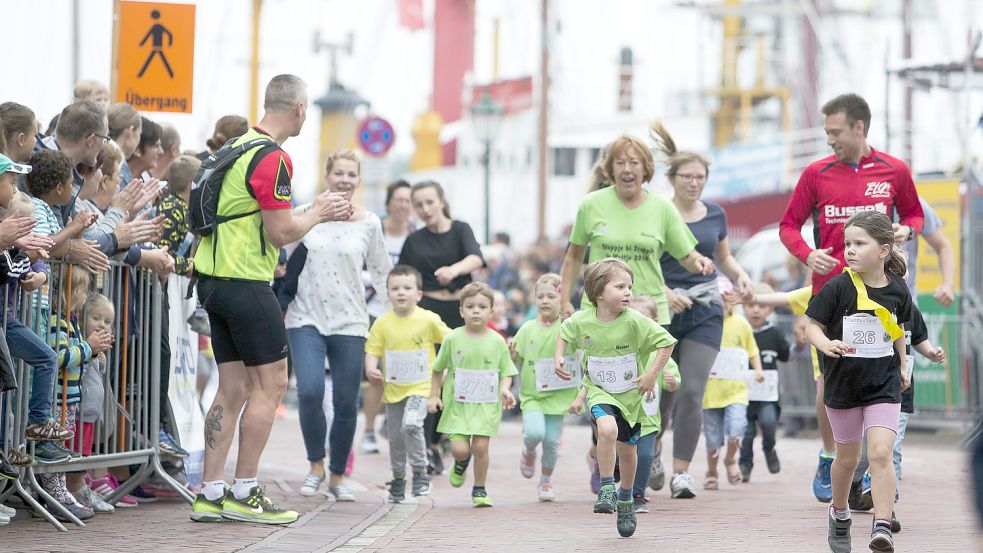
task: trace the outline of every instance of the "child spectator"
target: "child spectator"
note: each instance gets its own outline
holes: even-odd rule
[[[202,163],[193,156],[183,155],[170,164],[167,174],[167,192],[160,201],[157,212],[164,216],[164,230],[158,244],[161,248],[166,247],[174,260],[176,274],[191,277],[192,261],[190,254],[191,241],[189,237],[190,226],[188,217],[191,185]]]
[[[74,98],[76,101],[83,100],[89,100],[97,103],[105,109],[108,108],[110,101],[110,94],[108,88],[100,82],[93,80],[81,80],[74,86]]]
[[[432,373],[429,369],[435,358],[434,344],[442,342],[451,331],[435,313],[416,306],[422,296],[422,277],[416,269],[406,265],[398,265],[388,275],[387,292],[391,310],[379,317],[372,325],[365,348],[365,369],[367,377],[372,381],[383,382],[383,403],[385,407],[390,456],[390,465],[393,475],[388,498],[396,504],[405,498],[407,461],[413,472],[412,495],[417,496],[430,494],[430,479],[426,471],[428,463],[423,424],[427,411],[427,400],[431,384]]]
[[[773,401],[749,401],[747,416],[747,426],[742,443],[739,464],[742,482],[748,482],[753,466],[753,443],[757,433],[757,427],[760,426],[762,434],[762,447],[769,472],[773,474],[779,472],[781,467],[775,447],[775,439],[780,413],[780,406],[777,399]],[[782,332],[768,320],[774,311],[774,307],[764,304],[752,302],[744,306],[744,312],[754,332],[754,338],[760,352],[761,365],[764,371],[773,371],[768,375],[774,375],[776,390],[778,371],[777,361],[787,362],[789,358],[789,345]],[[759,283],[753,287],[753,294],[769,294],[775,291],[769,284]]]

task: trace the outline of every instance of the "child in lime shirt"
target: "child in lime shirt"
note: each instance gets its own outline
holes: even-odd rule
[[[747,423],[748,390],[745,378],[749,363],[754,372],[755,381],[764,382],[764,375],[758,349],[750,323],[740,315],[734,312],[734,305],[725,295],[724,308],[725,314],[720,351],[710,373],[703,400],[704,433],[706,441],[708,468],[704,482],[704,490],[718,490],[717,468],[720,450],[726,441],[726,452],[724,462],[729,482],[734,485],[741,483],[741,476],[736,457]]]
[[[492,507],[492,502],[485,489],[489,460],[489,438],[497,434],[503,406],[509,409],[515,406],[515,399],[510,390],[512,378],[517,372],[512,362],[507,344],[503,338],[487,326],[492,314],[494,296],[490,287],[484,283],[474,282],[462,288],[460,313],[466,324],[454,330],[446,337],[431,370],[437,374],[432,380],[427,410],[431,413],[443,409],[437,431],[449,436],[455,462],[448,479],[453,487],[461,487],[473,454],[475,462],[475,469],[472,502],[475,507]]]
[[[382,383],[389,445],[390,463],[393,479],[390,484],[389,499],[396,504],[404,500],[406,487],[406,466],[408,461],[413,473],[412,490],[413,496],[428,495],[430,490],[430,479],[427,473],[427,460],[424,425],[431,382],[430,367],[435,358],[434,343],[441,343],[450,331],[437,314],[416,306],[422,296],[422,277],[415,268],[405,265],[397,265],[387,276],[387,293],[392,309],[381,316],[372,325],[365,347],[365,375],[372,381]],[[385,373],[379,367],[382,360]]]
[[[562,380],[557,377],[554,371],[553,355],[560,329],[559,317],[561,308],[560,275],[548,273],[540,277],[535,284],[534,293],[538,312],[537,318],[522,325],[509,345],[513,360],[520,367],[520,405],[523,417],[523,449],[520,459],[520,473],[527,478],[532,478],[535,472],[536,448],[541,442],[543,452],[538,493],[539,501],[553,501],[556,497],[550,481],[556,464],[558,443],[562,432],[564,416],[580,387],[580,379]],[[569,347],[565,353],[568,362],[575,364],[575,350]]]
[[[653,394],[658,378],[666,364],[676,341],[666,330],[647,317],[629,307],[632,293],[633,273],[628,265],[616,258],[606,258],[590,264],[585,271],[585,295],[594,302],[596,309],[578,312],[562,323],[554,354],[555,370],[560,379],[569,380],[573,375],[565,369],[565,353],[570,343],[583,351],[581,364],[586,373],[582,379],[586,392],[591,415],[597,430],[597,456],[601,477],[601,486],[594,507],[594,513],[617,513],[616,526],[621,537],[632,536],[637,526],[631,492],[637,465],[636,446],[644,419],[643,396]],[[622,484],[615,501],[614,468],[617,455]],[[643,364],[654,354],[654,359],[647,368]]]

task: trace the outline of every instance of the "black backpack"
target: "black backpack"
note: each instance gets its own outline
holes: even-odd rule
[[[262,136],[233,147],[234,139],[230,140],[218,151],[210,156],[203,162],[199,172],[193,182],[190,197],[190,223],[191,231],[201,237],[212,235],[219,224],[258,213],[259,209],[245,213],[223,216],[217,214],[221,187],[228,169],[245,153],[255,148],[276,145],[271,138]]]

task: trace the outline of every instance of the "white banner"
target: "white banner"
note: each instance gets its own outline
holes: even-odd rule
[[[170,307],[169,312],[169,338],[171,354],[170,381],[168,393],[174,425],[182,447],[189,452],[189,456],[184,462],[188,483],[192,485],[200,484],[203,470],[204,438],[203,433],[204,421],[197,393],[198,335],[190,330],[187,319],[195,311],[196,301],[194,297],[188,301],[184,299],[189,282],[188,278],[171,274],[167,283],[167,290]]]

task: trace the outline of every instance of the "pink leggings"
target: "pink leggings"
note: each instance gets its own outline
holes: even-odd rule
[[[868,429],[872,427],[884,427],[892,430],[897,433],[899,425],[901,403],[880,403],[868,406],[843,409],[825,407],[833,433],[834,438],[837,443],[847,444],[856,442],[861,440]]]

